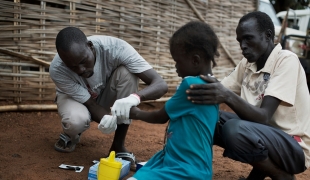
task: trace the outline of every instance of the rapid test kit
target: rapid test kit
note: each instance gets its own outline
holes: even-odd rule
[[[122,180],[129,173],[130,169],[130,161],[127,161],[120,158],[115,158],[115,153],[116,152],[112,151],[109,156],[108,158],[101,158],[100,161],[92,161],[96,164],[90,167],[88,175],[88,180]]]

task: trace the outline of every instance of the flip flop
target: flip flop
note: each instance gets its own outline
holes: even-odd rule
[[[123,158],[121,159],[129,161],[131,162],[130,166],[130,170],[135,172],[136,170],[136,163],[139,163],[135,157],[133,153],[129,152],[120,152],[116,154],[115,157],[118,158]]]
[[[268,176],[261,171],[255,168],[252,168],[251,172],[250,173],[247,178],[243,177],[242,177],[237,180],[248,180],[252,179],[259,180],[263,180]]]
[[[69,153],[70,152],[74,151],[77,143],[79,143],[80,139],[80,137],[75,140],[75,142],[71,141],[71,138],[65,134],[61,133],[60,136],[59,140],[55,143],[54,147],[56,151]]]

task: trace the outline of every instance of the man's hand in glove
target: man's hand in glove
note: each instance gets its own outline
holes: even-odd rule
[[[113,132],[117,129],[117,117],[115,116],[108,115],[104,115],[99,124],[98,123],[98,128],[101,132],[105,134],[109,134]]]
[[[130,109],[131,107],[136,106],[140,104],[140,98],[139,96],[135,94],[132,94],[128,96],[128,97],[116,100],[111,110],[112,115],[114,115],[121,119],[129,119],[129,115]]]

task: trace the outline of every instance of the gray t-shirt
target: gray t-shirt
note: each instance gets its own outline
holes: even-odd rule
[[[96,53],[96,62],[94,68],[94,74],[89,78],[84,78],[79,76],[68,68],[61,59],[57,53],[51,63],[49,70],[51,79],[53,80],[56,86],[57,93],[62,93],[66,94],[70,96],[75,100],[81,103],[85,102],[91,97],[95,97],[105,88],[106,84],[110,77],[113,71],[118,67],[122,65],[126,67],[131,73],[139,73],[143,72],[152,68],[148,62],[129,44],[125,41],[114,37],[96,35],[88,37],[88,40],[92,42],[94,46]]]

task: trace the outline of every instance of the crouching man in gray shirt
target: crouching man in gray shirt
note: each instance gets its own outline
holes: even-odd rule
[[[67,27],[60,31],[56,38],[56,47],[58,54],[56,54],[49,69],[50,75],[56,86],[56,101],[59,113],[63,130],[58,141],[55,144],[55,150],[62,152],[72,152],[80,140],[81,134],[90,127],[90,121],[99,122],[98,129],[107,134],[115,131],[114,139],[110,151],[115,151],[117,157],[132,161],[133,168],[135,165],[135,156],[124,147],[124,142],[131,119],[129,119],[129,111],[132,106],[137,106],[141,101],[158,99],[164,95],[167,91],[167,85],[157,72],[139,54],[133,47],[126,42],[120,39],[108,36],[101,36],[97,35],[88,37],[79,29],[74,27]],[[139,78],[147,84],[146,88],[138,91],[138,86]]]

